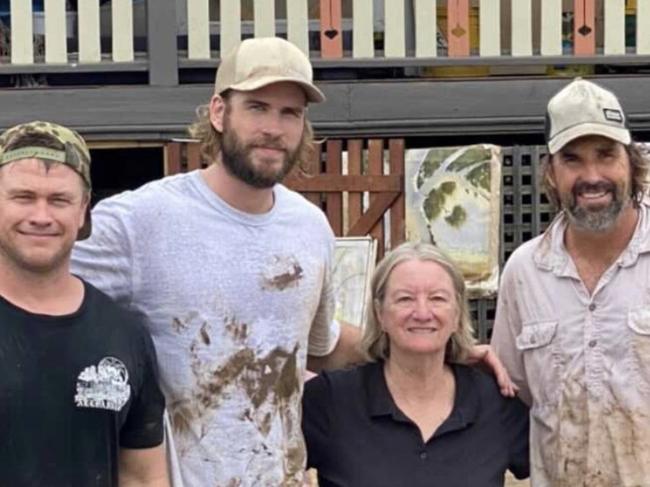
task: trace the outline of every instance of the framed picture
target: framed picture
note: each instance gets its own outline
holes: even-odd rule
[[[370,281],[375,268],[376,254],[376,241],[370,237],[344,237],[336,239],[333,276],[333,285],[336,303],[335,318],[360,327],[365,323],[367,301],[370,290]]]
[[[474,298],[491,296],[496,293],[498,285],[499,260],[501,189],[501,147],[485,144],[467,146],[407,150],[405,160],[406,236],[408,240],[434,243],[447,252],[460,268],[465,278],[470,297]]]

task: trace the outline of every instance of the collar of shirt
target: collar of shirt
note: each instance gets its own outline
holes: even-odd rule
[[[454,405],[451,413],[436,431],[434,437],[453,431],[459,430],[467,427],[475,421],[479,413],[480,405],[479,389],[475,382],[475,378],[467,366],[451,364],[455,382],[455,392]],[[383,370],[384,362],[378,362],[367,368],[362,378],[365,395],[366,408],[370,417],[390,416],[396,421],[413,423],[399,409],[393,399],[387,386]]]
[[[534,259],[536,266],[542,270],[551,271],[558,276],[571,276],[576,273],[569,264],[569,256],[564,244],[564,235],[567,225],[567,219],[563,211],[557,216],[544,233],[539,245],[534,254]],[[640,254],[650,252],[650,214],[649,201],[646,197],[640,205],[639,218],[633,237],[624,251],[617,260],[617,264],[622,267],[627,267],[635,264]]]

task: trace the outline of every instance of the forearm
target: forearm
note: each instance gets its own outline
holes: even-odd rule
[[[119,487],[170,487],[164,445],[152,448],[139,450],[137,449],[122,449],[120,458]]]
[[[313,372],[317,373],[325,369],[331,369],[344,368],[350,365],[361,363],[366,361],[360,349],[361,332],[359,328],[346,323],[341,323],[341,329],[339,339],[333,351],[329,354],[321,357],[313,356],[308,356],[308,369]]]
[[[141,479],[133,477],[129,477],[128,475],[120,475],[119,487],[170,487],[170,483],[165,471],[157,478]]]

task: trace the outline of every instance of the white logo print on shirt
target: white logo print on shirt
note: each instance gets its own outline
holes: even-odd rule
[[[76,387],[75,402],[78,407],[96,408],[120,411],[130,398],[131,390],[128,381],[129,377],[127,368],[122,361],[113,357],[104,357],[97,366],[93,365],[87,367],[79,374]]]

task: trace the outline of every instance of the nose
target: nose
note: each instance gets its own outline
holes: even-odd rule
[[[583,170],[582,178],[585,182],[592,183],[596,183],[602,181],[602,176],[599,170],[598,165],[592,158],[584,163]]]
[[[420,320],[424,321],[429,319],[431,314],[431,307],[427,297],[421,296],[416,299],[414,308],[413,313],[414,318]]]
[[[261,129],[264,135],[276,138],[281,136],[283,132],[282,126],[282,122],[279,115],[275,113],[270,113],[264,120]]]
[[[46,227],[51,224],[53,220],[49,204],[45,199],[40,199],[35,202],[31,213],[28,220],[30,225],[37,227]]]

